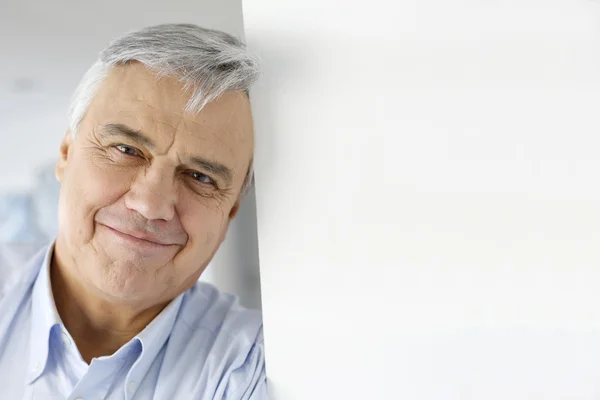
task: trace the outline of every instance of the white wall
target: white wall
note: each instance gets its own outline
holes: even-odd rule
[[[528,399],[591,399],[600,397],[600,256],[599,160],[600,12],[598,3],[585,0],[439,0],[365,1],[304,0],[300,2],[244,1],[244,20],[248,45],[262,52],[267,71],[253,98],[258,135],[256,159],[259,247],[268,375],[275,400],[336,399]]]
[[[70,96],[83,74],[110,40],[128,31],[154,24],[170,22],[190,22],[209,28],[221,29],[243,39],[243,30],[240,0],[221,0],[217,2],[205,0],[144,1],[140,0],[87,2],[60,0],[51,1],[35,0],[4,0],[0,7],[0,156],[0,193],[29,191],[33,189],[35,170],[41,166],[53,163],[58,154],[58,145],[67,128],[66,113]],[[232,225],[229,236],[203,278],[214,282],[223,289],[239,294],[242,303],[254,307],[260,306],[254,199],[251,194],[243,206],[238,219]]]

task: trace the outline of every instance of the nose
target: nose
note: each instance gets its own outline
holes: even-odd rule
[[[133,181],[129,191],[125,194],[125,205],[130,209],[136,211],[148,220],[163,220],[168,221],[172,220],[175,214],[176,195],[174,185],[174,180],[168,176],[167,172],[156,168],[149,167],[142,171],[142,169]]]

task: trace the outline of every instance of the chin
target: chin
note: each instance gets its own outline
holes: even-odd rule
[[[148,297],[148,292],[156,293],[155,282],[151,282],[147,275],[142,272],[134,272],[127,269],[121,269],[119,266],[115,265],[108,270],[103,272],[102,277],[95,284],[98,290],[104,294],[107,298],[111,298],[117,300],[140,300]]]
[[[119,261],[98,265],[98,274],[94,283],[98,290],[107,297],[122,300],[128,300],[142,299],[149,296],[157,296],[157,287],[160,283],[157,279],[157,271],[160,267],[150,260],[144,260],[134,256],[127,257],[123,255],[111,259]]]

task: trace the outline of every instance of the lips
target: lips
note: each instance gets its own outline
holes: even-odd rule
[[[175,244],[171,243],[164,240],[155,235],[140,231],[132,230],[125,227],[110,226],[105,224],[100,224],[103,225],[115,233],[126,236],[132,239],[141,241],[150,244],[162,246],[170,246]]]

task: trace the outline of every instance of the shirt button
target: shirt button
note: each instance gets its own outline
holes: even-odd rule
[[[68,336],[64,331],[63,333],[62,331],[61,336],[63,342],[66,346],[70,346],[71,344],[71,342]]]
[[[132,393],[135,391],[136,385],[134,381],[130,381],[128,385],[128,390],[131,394]]]
[[[37,364],[36,362],[32,369],[33,373],[34,372],[40,371],[39,370],[41,366],[39,362]]]

